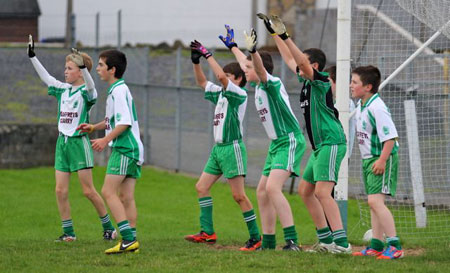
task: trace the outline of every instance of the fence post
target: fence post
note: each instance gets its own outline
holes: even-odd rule
[[[175,172],[179,172],[181,167],[181,111],[182,113],[181,108],[182,107],[181,102],[181,86],[180,88],[181,82],[181,47],[178,47],[176,57],[176,113],[175,123],[176,129],[176,165]]]
[[[146,47],[145,53],[144,51],[145,57],[145,63],[144,67],[145,71],[144,83],[146,87],[145,86],[144,93],[144,115],[143,119],[144,123],[144,161],[146,164],[150,164],[151,146],[150,126],[149,123],[150,119],[149,116],[150,100],[149,102],[150,95],[149,97],[150,88],[148,84],[149,72],[149,51],[150,51],[149,47]]]
[[[118,37],[117,44],[117,50],[120,50],[121,48],[121,36],[122,28],[121,17],[122,13],[121,15],[121,10],[118,11],[118,12],[117,31],[117,36],[118,34],[117,39]]]

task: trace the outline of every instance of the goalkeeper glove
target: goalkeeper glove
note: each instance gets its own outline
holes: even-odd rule
[[[257,36],[256,31],[252,28],[249,36],[245,30],[244,33],[246,46],[249,52],[251,53],[255,53],[256,51],[257,40]]]
[[[234,31],[229,25],[225,25],[226,31],[227,29],[227,33],[226,37],[224,37],[221,35],[219,35],[219,39],[231,50],[233,47],[237,47],[237,45],[234,39]]]
[[[29,40],[28,44],[27,53],[30,59],[31,58],[36,56],[34,50],[34,41],[31,34],[29,36]]]
[[[80,51],[77,50],[79,49],[73,48],[71,49],[72,53],[69,56],[70,59],[81,69],[86,68],[83,58]]]
[[[191,49],[191,59],[193,64],[199,64],[200,60],[200,59],[202,56],[202,54],[197,51],[193,49]]]
[[[191,49],[196,51],[200,53],[205,59],[210,58],[208,57],[212,56],[212,52],[211,54],[201,43],[196,40],[194,40],[190,45]]]
[[[268,16],[262,13],[258,13],[257,16],[261,19],[263,20],[264,24],[266,27],[266,28],[272,36],[276,35],[276,34],[274,30],[271,25],[270,20]]]
[[[276,33],[278,34],[281,39],[286,40],[288,37],[289,39],[289,34],[288,34],[285,26],[281,19],[276,15],[272,15],[270,20],[271,26]]]

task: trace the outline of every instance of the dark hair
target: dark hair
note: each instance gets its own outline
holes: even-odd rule
[[[245,86],[247,82],[244,71],[241,68],[238,62],[233,62],[224,66],[223,69],[224,72],[227,73],[234,75],[236,79],[240,77],[241,77],[241,81],[239,84],[240,87],[244,87]]]
[[[263,64],[264,67],[269,74],[272,74],[273,72],[274,67],[273,63],[272,58],[269,52],[265,51],[258,51],[258,52],[261,57]],[[251,55],[250,54],[247,58],[247,60],[252,60],[251,57]]]
[[[308,58],[311,64],[318,63],[318,70],[321,71],[322,71],[326,64],[326,57],[325,53],[321,50],[317,48],[310,48],[303,51],[304,54],[308,55]]]
[[[99,56],[99,58],[103,58],[107,66],[108,70],[115,66],[116,70],[114,75],[116,79],[122,78],[123,75],[126,69],[127,64],[127,60],[125,54],[120,51],[113,49],[109,50],[106,50],[101,52]]]
[[[327,74],[329,74],[329,78],[331,78],[331,79],[335,84],[336,80],[336,66],[334,65],[329,67],[328,67],[322,71],[329,73]]]
[[[378,89],[380,84],[381,78],[381,74],[378,68],[374,66],[370,65],[368,66],[361,66],[354,69],[353,68],[352,74],[356,74],[359,75],[360,79],[363,84],[364,85],[371,84],[373,88],[369,91],[374,94],[378,92]]]

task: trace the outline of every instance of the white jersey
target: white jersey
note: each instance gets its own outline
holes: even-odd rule
[[[398,149],[398,141],[397,143],[398,134],[390,113],[389,109],[381,99],[378,94],[374,94],[363,106],[359,102],[358,104],[355,116],[356,120],[356,129],[357,131],[356,136],[358,140],[360,150],[362,159],[370,158],[381,155],[384,141],[395,139],[395,144],[391,154],[395,154]]]
[[[81,69],[86,84],[79,86],[74,86],[57,80],[49,74],[36,57],[30,58],[30,59],[36,71],[42,80],[48,87],[48,94],[56,97],[58,101],[58,129],[60,133],[69,136],[77,136],[86,134],[75,130],[81,123],[89,123],[89,113],[97,98],[97,94],[94,83],[91,76],[86,68]]]
[[[106,115],[105,119],[106,129],[106,135],[110,133],[117,125],[130,125],[127,129],[109,143],[109,146],[114,148],[120,153],[137,161],[138,165],[142,165],[144,158],[144,153],[143,144],[141,141],[139,127],[135,105],[128,86],[125,84],[123,79],[119,79],[108,88],[108,95],[106,103]]]
[[[242,125],[245,114],[247,103],[247,92],[243,89],[233,83],[229,80],[226,90],[223,90],[223,87],[214,84],[208,81],[205,90],[205,99],[209,100],[215,104],[214,123],[214,138],[216,143],[228,143],[238,139],[242,139],[243,131]]]
[[[290,106],[289,97],[283,84],[280,79],[267,73],[267,83],[260,83],[255,89],[255,103],[258,114],[267,134],[270,139],[275,139],[293,132],[300,132],[300,128],[297,120]]]
[[[347,154],[349,158],[351,157],[354,144],[354,142],[356,131],[356,121],[355,116],[354,116],[350,118],[349,123],[349,134],[347,148]],[[349,111],[351,114],[356,107],[354,102],[350,98],[349,103]]]

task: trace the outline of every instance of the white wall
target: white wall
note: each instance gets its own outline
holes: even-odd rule
[[[223,46],[217,36],[225,33],[224,24],[230,24],[235,30],[235,36],[239,45],[244,46],[242,31],[250,28],[251,20],[251,0],[139,0],[130,0],[126,1],[112,0],[73,0],[73,10],[76,17],[76,39],[86,45],[95,45],[95,14],[100,11],[100,44],[117,45],[117,11],[122,9],[122,44],[150,43],[155,44],[165,41],[171,44],[179,38],[187,46],[192,39],[197,39],[208,46]],[[42,14],[39,19],[39,35],[41,39],[51,37],[63,37],[65,32],[66,0],[38,0]],[[260,21],[258,27],[258,35],[260,42],[265,41],[266,30]],[[258,11],[265,12],[267,0],[258,0]]]
[[[329,8],[332,8],[336,9],[337,7],[337,0],[316,0],[316,8],[319,9],[326,9],[328,5],[328,1],[329,3]]]

